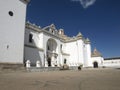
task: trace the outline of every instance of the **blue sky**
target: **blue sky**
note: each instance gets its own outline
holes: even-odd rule
[[[42,27],[49,25],[53,23],[55,24],[57,29],[62,28],[68,36],[76,36],[78,32],[81,32],[86,39],[88,37],[91,41],[92,51],[95,46],[98,50],[99,51],[102,53],[103,57],[116,57],[120,56],[120,0],[31,0],[29,4],[28,3],[27,13],[27,17],[26,19],[32,23],[34,23]]]

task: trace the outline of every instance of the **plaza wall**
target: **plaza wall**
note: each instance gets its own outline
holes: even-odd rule
[[[120,68],[120,58],[118,59],[105,60],[103,61],[103,65],[104,67],[115,68]]]

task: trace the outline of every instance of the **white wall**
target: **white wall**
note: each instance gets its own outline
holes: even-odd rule
[[[39,60],[42,67],[43,65],[44,67],[44,50],[42,46],[44,45],[42,45],[43,39],[43,34],[33,30],[26,28],[25,33],[25,43],[24,58],[25,62],[28,60],[30,60],[32,66],[33,64],[35,66],[37,60]],[[29,35],[32,34],[33,35],[32,40],[32,42],[29,42]]]
[[[78,50],[79,62],[77,63],[84,64],[84,43],[82,39],[81,39],[79,40],[78,41]]]
[[[103,66],[106,67],[119,68],[120,68],[120,59],[115,59],[111,60],[104,60],[103,62]]]
[[[25,60],[30,60],[31,64],[31,65],[35,66],[36,65],[36,61],[40,60],[38,61],[40,61],[40,65],[43,66],[44,66],[44,56],[43,52],[36,48],[28,47],[25,46]]]
[[[43,37],[43,33],[39,33],[39,40],[38,47],[40,48],[44,48],[43,41],[44,43]]]
[[[39,48],[43,48],[43,43],[42,45],[43,41],[43,33],[40,33],[33,30],[31,30],[27,28],[26,27],[25,34],[25,45],[30,45],[35,46]],[[33,35],[32,40],[32,42],[33,43],[29,42],[29,35],[32,34]]]
[[[78,61],[78,57],[77,54],[78,56],[78,51],[76,43],[76,41],[74,42],[66,43],[66,51],[64,51],[70,54],[69,63],[71,66],[76,66],[76,65]],[[74,48],[73,49],[73,47],[74,47]]]
[[[83,41],[81,40],[76,41],[67,43],[66,44],[66,51],[69,55],[70,53],[69,62],[72,67],[73,66],[77,66],[81,63],[82,65],[84,63],[83,50]]]
[[[91,47],[90,43],[88,43],[85,45],[86,49],[86,54],[85,52],[86,58],[86,66],[84,67],[92,67],[93,65],[92,66],[91,53]]]
[[[25,22],[26,12],[26,4],[22,2],[19,0],[0,0],[0,63],[21,63],[21,64],[23,63],[23,59],[24,37]],[[10,11],[12,11],[13,12],[13,16],[11,16],[7,13]]]
[[[62,64],[60,65],[64,65],[64,61],[66,58],[66,64],[70,66],[69,57],[68,55],[62,55]]]
[[[83,66],[86,67],[88,66],[88,58],[87,51],[87,47],[85,43],[83,47],[83,53],[84,51],[83,55],[84,59]]]

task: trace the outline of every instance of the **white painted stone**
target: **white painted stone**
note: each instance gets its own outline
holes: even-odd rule
[[[26,63],[26,67],[29,68],[31,67],[31,63],[30,60],[27,60]]]
[[[40,67],[40,61],[38,59],[36,62],[36,67]]]
[[[25,26],[26,10],[26,6],[28,5],[20,0],[0,0],[0,63],[10,63],[23,64],[23,60],[24,44],[24,37]]]

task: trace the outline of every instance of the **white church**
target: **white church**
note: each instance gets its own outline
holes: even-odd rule
[[[93,67],[94,62],[100,63],[101,64],[103,59],[100,53],[95,49],[94,53],[92,55],[91,52],[91,46],[90,41],[88,38],[84,38],[82,34],[80,33],[77,35],[73,37],[68,37],[68,36],[64,34],[64,30],[62,29],[57,30],[54,24],[52,24],[43,28],[39,28],[41,27],[34,25],[36,24],[32,24],[29,22],[26,23],[25,34],[25,47],[24,56],[24,60],[30,60],[31,64],[32,65],[34,66],[39,59],[40,63],[40,66],[43,67],[53,67],[57,66],[59,67],[65,64],[66,64],[69,66],[78,66],[82,64],[84,68],[85,67]]]
[[[66,64],[70,67],[74,67],[72,66],[78,67],[79,65],[83,65],[83,67],[100,67],[104,64],[104,60],[102,56],[96,49],[92,52],[91,51],[91,43],[89,39],[84,37],[80,32],[76,36],[70,37],[66,35],[65,34],[63,29],[59,29],[57,30],[54,24],[52,24],[43,28],[41,28],[41,27],[26,21],[26,10],[27,5],[29,2],[29,0],[1,0],[0,3],[0,38],[0,65],[7,65],[20,66],[24,66],[29,59],[30,65],[32,67],[36,66],[36,62],[39,62],[39,67],[58,67],[62,66]]]

